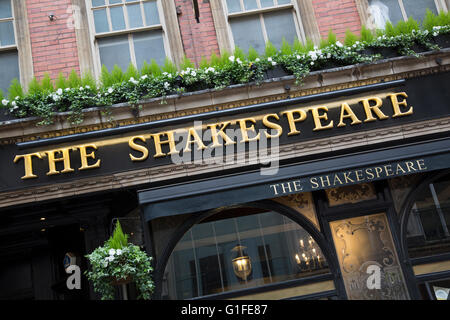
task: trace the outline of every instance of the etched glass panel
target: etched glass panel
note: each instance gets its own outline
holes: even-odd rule
[[[330,226],[348,299],[353,300],[402,300],[409,299],[409,296],[387,219],[384,213],[371,215],[330,222]]]
[[[253,15],[249,16],[230,19],[230,22],[235,45],[242,49],[246,53],[251,45],[256,50],[260,53],[263,53],[265,49],[265,42],[263,37],[261,24],[260,20],[259,15]]]
[[[9,51],[4,52],[0,52],[0,89],[5,93],[7,92],[12,80],[15,78],[20,79],[19,67],[18,60],[18,54],[16,50]]]
[[[294,22],[292,10],[288,10],[276,11],[264,14],[264,21],[268,38],[271,43],[276,47],[281,48],[283,37],[288,43],[292,44],[297,36],[296,28]]]
[[[325,191],[327,196],[328,202],[330,207],[346,204],[354,203],[358,203],[364,201],[377,199],[375,188],[372,183],[362,183],[364,184],[353,185],[335,188],[327,189]]]

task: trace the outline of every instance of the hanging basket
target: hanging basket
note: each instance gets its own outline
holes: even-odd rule
[[[132,282],[132,277],[130,276],[125,277],[127,278],[119,278],[121,279],[114,278],[112,279],[111,284],[115,286],[118,286],[130,283]]]

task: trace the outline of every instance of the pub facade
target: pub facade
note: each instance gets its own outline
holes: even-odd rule
[[[144,248],[153,258],[155,289],[152,299],[236,299],[265,300],[285,299],[414,300],[450,300],[450,94],[450,48],[421,53],[420,57],[404,56],[312,72],[299,85],[292,76],[269,78],[260,83],[237,84],[220,90],[210,89],[141,101],[139,110],[127,103],[110,106],[107,117],[100,107],[84,110],[84,121],[78,125],[71,125],[66,114],[58,114],[53,124],[39,127],[35,118],[4,120],[0,126],[0,239],[0,299],[52,300],[98,299],[84,275],[80,290],[68,290],[63,260],[69,254],[83,271],[89,267],[85,257],[109,237],[117,219],[132,242]],[[309,28],[320,30],[320,21],[303,18]],[[217,1],[210,1],[210,7],[217,29]],[[129,283],[126,296],[133,297],[136,289]],[[364,12],[356,1],[355,12]],[[123,298],[124,293],[117,289],[117,298]],[[219,41],[224,31],[216,31]],[[230,13],[230,20],[239,18]],[[100,45],[105,38],[96,38]]]

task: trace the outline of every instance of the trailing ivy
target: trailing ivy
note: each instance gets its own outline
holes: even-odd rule
[[[98,83],[89,72],[81,77],[74,70],[66,78],[60,73],[54,84],[47,73],[40,82],[33,78],[29,85],[28,92],[25,93],[17,79],[13,79],[7,95],[0,92],[1,105],[11,114],[18,118],[34,116],[40,118],[39,125],[47,125],[53,123],[56,113],[61,112],[69,112],[69,121],[73,124],[80,124],[83,120],[83,109],[103,106],[104,114],[110,116],[110,106],[120,103],[128,103],[135,107],[140,107],[140,100],[152,98],[164,98],[169,95],[191,92],[207,89],[221,89],[228,86],[253,82],[258,84],[263,81],[267,72],[276,68],[294,76],[299,84],[311,72],[335,67],[372,62],[383,57],[383,50],[389,49],[397,55],[411,55],[418,56],[417,51],[438,50],[438,38],[443,35],[450,36],[450,13],[441,13],[437,16],[428,10],[421,25],[413,19],[398,22],[395,26],[388,22],[384,30],[372,31],[363,26],[359,37],[347,30],[343,45],[334,33],[330,30],[327,38],[323,39],[318,48],[309,38],[304,45],[297,38],[292,45],[284,40],[279,50],[269,42],[261,55],[252,47],[245,54],[240,48],[236,48],[233,53],[224,52],[220,57],[213,53],[209,60],[203,57],[198,68],[185,56],[179,70],[167,57],[161,68],[154,59],[149,63],[145,62],[140,70],[131,64],[124,73],[117,65],[110,71],[103,65]]]

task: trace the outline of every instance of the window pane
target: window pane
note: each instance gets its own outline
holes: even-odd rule
[[[14,32],[13,21],[8,21],[4,22],[0,22],[0,46],[4,46],[13,45],[15,44]]]
[[[110,10],[111,19],[112,27],[113,30],[122,30],[126,28],[125,23],[123,12],[123,8],[121,7],[112,7]]]
[[[263,53],[265,49],[265,43],[262,32],[261,24],[260,20],[259,15],[254,15],[250,16],[242,17],[230,19],[230,22],[234,40],[235,45],[239,47],[246,53],[251,45],[256,50],[260,53]]]
[[[18,55],[17,51],[8,51],[6,52],[0,52],[0,89],[6,94],[10,85],[11,81],[15,78],[20,79],[18,60]]]
[[[99,50],[100,54],[101,64],[106,66],[111,71],[116,63],[122,70],[127,70],[128,66],[131,61],[129,47],[128,36],[126,35],[124,36],[119,36],[101,39],[98,39]]]
[[[152,32],[138,33],[133,35],[136,60],[139,70],[145,61],[149,63],[154,58],[158,64],[162,65],[164,62],[166,56],[163,42],[162,31],[150,31]]]
[[[102,10],[97,10],[93,11],[95,27],[96,33],[100,33],[107,32],[109,31],[109,27],[107,18],[106,9],[100,9]]]
[[[10,18],[12,17],[11,0],[0,0],[0,19],[5,18]]]
[[[256,0],[244,0],[244,4],[245,10],[249,10],[256,9],[258,8]]]
[[[184,299],[236,290],[252,288],[267,284],[276,283],[329,272],[328,265],[318,245],[304,229],[291,220],[275,212],[263,212],[259,211],[255,214],[241,215],[255,210],[248,208],[240,208],[238,214],[232,210],[217,215],[217,220],[210,220],[196,225],[185,234],[172,253],[165,270],[163,299]],[[301,289],[297,295],[302,294]]]
[[[132,5],[128,5],[127,8],[128,13],[129,27],[132,28],[142,27],[143,23],[141,13],[141,9],[140,4],[134,4]]]
[[[426,11],[427,8],[431,10],[434,14],[438,14],[437,9],[434,0],[423,0],[419,1],[415,0],[403,0],[403,2],[407,16],[412,17],[417,20],[422,21],[425,15]]]
[[[274,6],[274,1],[272,0],[260,0],[261,4],[261,7],[269,7]]]
[[[228,13],[240,12],[241,10],[240,4],[240,0],[227,0],[227,3]]]
[[[146,24],[149,25],[153,25],[160,24],[160,21],[156,1],[148,1],[144,2],[144,8],[146,20]]]
[[[105,0],[92,0],[92,7],[96,7],[105,5]]]
[[[372,24],[374,24],[377,28],[384,29],[386,22],[390,21],[394,24],[403,19],[403,18],[398,0],[369,0],[369,10],[368,10]]]
[[[291,2],[291,0],[278,0],[278,5],[290,4]]]
[[[283,36],[291,45],[297,36],[295,25],[293,18],[293,13],[291,9],[285,10],[272,12],[264,14],[264,20],[267,33],[270,42],[278,48],[281,47]]]

